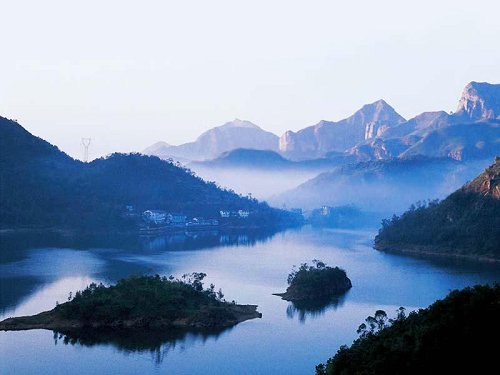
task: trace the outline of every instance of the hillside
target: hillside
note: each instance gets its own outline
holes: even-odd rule
[[[205,182],[188,170],[158,158],[136,154],[116,154],[87,163],[76,161],[45,141],[32,135],[15,122],[0,117],[0,226],[5,228],[30,227],[56,227],[90,229],[125,228],[128,224],[123,214],[127,205],[132,205],[138,213],[148,209],[158,209],[198,216],[217,217],[220,210],[234,210],[243,209],[253,212],[249,223],[263,225],[280,225],[287,216],[284,212],[270,208],[265,204],[252,199],[241,197],[233,192],[218,188],[214,183]]]
[[[442,255],[495,260],[500,260],[500,158],[497,157],[494,164],[488,168],[471,182],[465,185],[442,201],[414,207],[400,216],[395,216],[390,220],[384,220],[383,225],[375,239],[375,245],[376,249],[412,254],[421,254]]]
[[[202,162],[196,162],[192,164],[210,168],[249,168],[264,169],[285,168],[292,167],[295,163],[282,157],[281,155],[276,152],[268,150],[242,149],[241,148],[225,152],[215,159]]]
[[[497,364],[497,347],[484,337],[497,337],[500,332],[497,322],[500,311],[500,285],[492,286],[478,286],[458,291],[453,291],[445,298],[434,303],[427,308],[411,313],[406,317],[403,309],[399,310],[398,316],[390,325],[386,313],[380,310],[366,320],[367,324],[362,324],[357,332],[362,335],[350,347],[342,346],[335,355],[324,364],[316,366],[316,375],[393,374],[449,374],[482,373],[480,369],[495,368]],[[373,323],[373,329],[368,328]]]
[[[293,189],[272,198],[270,202],[277,206],[284,204],[290,207],[317,208],[323,206],[338,206],[354,204],[363,210],[383,212],[401,212],[418,200],[425,200],[431,198],[443,198],[481,170],[485,164],[464,164],[451,159],[416,156],[405,158],[394,158],[386,160],[377,160],[343,165],[321,174]]]
[[[490,159],[500,152],[500,121],[496,120],[492,120],[487,122],[479,122],[475,124],[459,124],[442,128],[426,134],[401,154],[401,156],[424,155],[431,157],[450,157],[456,160],[471,160]]]

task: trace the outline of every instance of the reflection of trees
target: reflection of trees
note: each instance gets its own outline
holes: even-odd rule
[[[55,345],[61,342],[65,345],[78,345],[88,347],[100,345],[110,345],[117,349],[124,354],[136,353],[140,354],[150,352],[155,363],[159,364],[163,362],[169,352],[174,350],[179,345],[183,350],[187,346],[199,342],[205,343],[210,338],[216,339],[224,332],[230,331],[233,327],[228,327],[215,330],[204,330],[190,331],[178,329],[161,330],[127,329],[86,329],[66,331],[64,332],[55,331],[53,336]]]
[[[280,230],[276,229],[259,229],[246,230],[242,229],[240,230],[228,230],[221,232],[217,230],[207,230],[191,231],[172,233],[150,236],[141,236],[141,247],[148,250],[155,251],[184,250],[194,250],[225,246],[253,246],[259,242],[266,242]]]
[[[346,293],[342,295],[330,297],[308,300],[296,301],[290,302],[287,308],[286,313],[288,318],[293,319],[296,315],[301,323],[305,323],[307,317],[311,318],[315,318],[323,315],[326,311],[331,310],[336,310],[337,308],[342,306],[345,300]]]

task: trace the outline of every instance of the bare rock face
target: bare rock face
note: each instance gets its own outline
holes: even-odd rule
[[[464,186],[463,189],[465,191],[471,191],[479,193],[484,196],[490,196],[496,199],[500,199],[500,156],[495,157],[495,163],[486,169],[485,171],[472,181]]]
[[[459,101],[456,116],[466,118],[474,121],[490,119],[500,119],[500,84],[491,84],[483,82],[470,82],[464,89],[461,99]]]
[[[280,139],[280,151],[292,158],[312,158],[321,156],[329,152],[342,152],[354,146],[360,142],[375,138],[389,128],[405,121],[394,109],[383,100],[378,101],[364,106],[358,111],[348,118],[337,122],[325,121],[324,120],[313,126],[308,127],[297,132],[287,131]]]
[[[237,119],[219,126],[211,129],[203,133],[193,142],[186,143],[178,146],[164,145],[159,142],[143,151],[144,153],[157,156],[164,159],[171,158],[182,161],[205,160],[216,158],[222,153],[241,148],[248,149],[278,151],[279,139],[275,134],[266,131],[251,122]]]

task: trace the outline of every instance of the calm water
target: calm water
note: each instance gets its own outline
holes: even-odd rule
[[[340,345],[352,343],[358,325],[377,309],[382,309],[393,315],[399,306],[414,309],[426,306],[454,289],[476,284],[500,281],[500,267],[460,262],[432,261],[385,254],[372,250],[371,243],[374,231],[340,231],[305,228],[271,235],[235,234],[221,236],[215,233],[147,239],[101,239],[97,241],[24,236],[0,237],[0,318],[30,314],[53,308],[56,302],[65,301],[69,293],[83,288],[92,281],[108,283],[130,274],[147,273],[178,276],[195,271],[208,273],[207,285],[212,282],[223,289],[227,300],[258,305],[263,318],[241,323],[233,328],[219,332],[190,333],[180,332],[168,335],[123,337],[104,335],[100,337],[65,337],[46,330],[0,333],[0,374],[109,374],[164,373],[181,374],[312,374],[315,366],[335,353]],[[354,287],[343,297],[327,305],[296,306],[271,294],[285,290],[287,276],[292,266],[315,258],[345,268]]]

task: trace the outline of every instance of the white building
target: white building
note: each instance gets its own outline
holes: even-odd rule
[[[250,213],[248,212],[250,211],[244,210],[238,210],[238,216],[241,218],[248,218]]]
[[[159,224],[165,223],[167,218],[167,214],[165,211],[157,210],[148,210],[143,212],[143,216],[144,220],[150,223]]]

